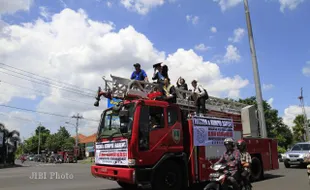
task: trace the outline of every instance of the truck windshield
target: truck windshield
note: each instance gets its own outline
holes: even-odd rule
[[[295,145],[292,149],[292,151],[310,151],[310,144],[299,144]]]
[[[107,110],[106,110],[101,119],[98,136],[101,137],[108,137],[112,136],[116,137],[124,135],[124,134],[121,133],[120,128],[121,125],[120,120],[119,113],[115,112],[111,109]],[[134,108],[135,104],[133,103],[128,103],[130,104],[125,104],[124,106],[129,112],[129,121],[127,125],[128,131],[128,133],[126,133],[126,136],[129,136],[131,134],[133,119],[134,112]]]

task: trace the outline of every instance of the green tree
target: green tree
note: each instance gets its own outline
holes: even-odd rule
[[[25,139],[24,148],[26,152],[37,153],[39,141],[39,129],[40,131],[40,150],[42,150],[46,149],[46,141],[47,139],[50,135],[50,130],[49,130],[43,126],[38,126],[35,130],[35,134],[31,137],[26,140]]]
[[[304,142],[306,140],[304,134],[305,136],[305,131],[304,127],[305,119],[304,115],[297,115],[294,120],[293,122],[294,124],[293,128],[294,140],[298,142]],[[308,123],[310,123],[309,121],[308,119]],[[309,124],[308,129],[310,126]]]
[[[57,134],[53,134],[49,136],[46,141],[46,148],[50,151],[54,151],[54,152],[58,150],[60,146],[60,144]]]

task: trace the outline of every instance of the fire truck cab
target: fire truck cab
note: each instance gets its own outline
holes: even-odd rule
[[[252,157],[252,176],[253,180],[263,179],[264,171],[278,169],[277,140],[259,137],[258,122],[255,107],[213,97],[209,98],[206,103],[207,112],[201,116],[192,115],[195,108],[194,103],[186,99],[192,92],[177,90],[177,103],[173,104],[163,101],[147,99],[147,95],[156,84],[141,82],[143,88],[138,84],[138,89],[133,87],[137,82],[111,75],[112,81],[105,80],[105,92],[111,93],[105,97],[116,97],[124,100],[117,105],[102,112],[95,148],[95,163],[91,167],[92,176],[113,180],[125,189],[131,189],[140,186],[156,189],[175,190],[185,189],[191,185],[209,181],[210,165],[218,160],[225,150],[223,140],[227,137],[232,137],[236,140],[243,138],[247,143],[248,151]],[[100,96],[96,99],[100,101]]]

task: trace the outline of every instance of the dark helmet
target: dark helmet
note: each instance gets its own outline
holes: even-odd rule
[[[237,141],[237,147],[239,151],[245,151],[247,147],[246,146],[246,142],[243,140],[241,139]]]
[[[224,144],[226,148],[227,149],[233,149],[235,146],[235,142],[233,138],[227,138],[224,140]]]

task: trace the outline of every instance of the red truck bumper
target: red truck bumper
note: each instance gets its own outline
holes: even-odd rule
[[[120,168],[114,167],[102,166],[92,165],[91,168],[91,172],[94,177],[99,177],[111,180],[119,181],[128,183],[133,184],[135,183],[135,169],[131,168]]]

